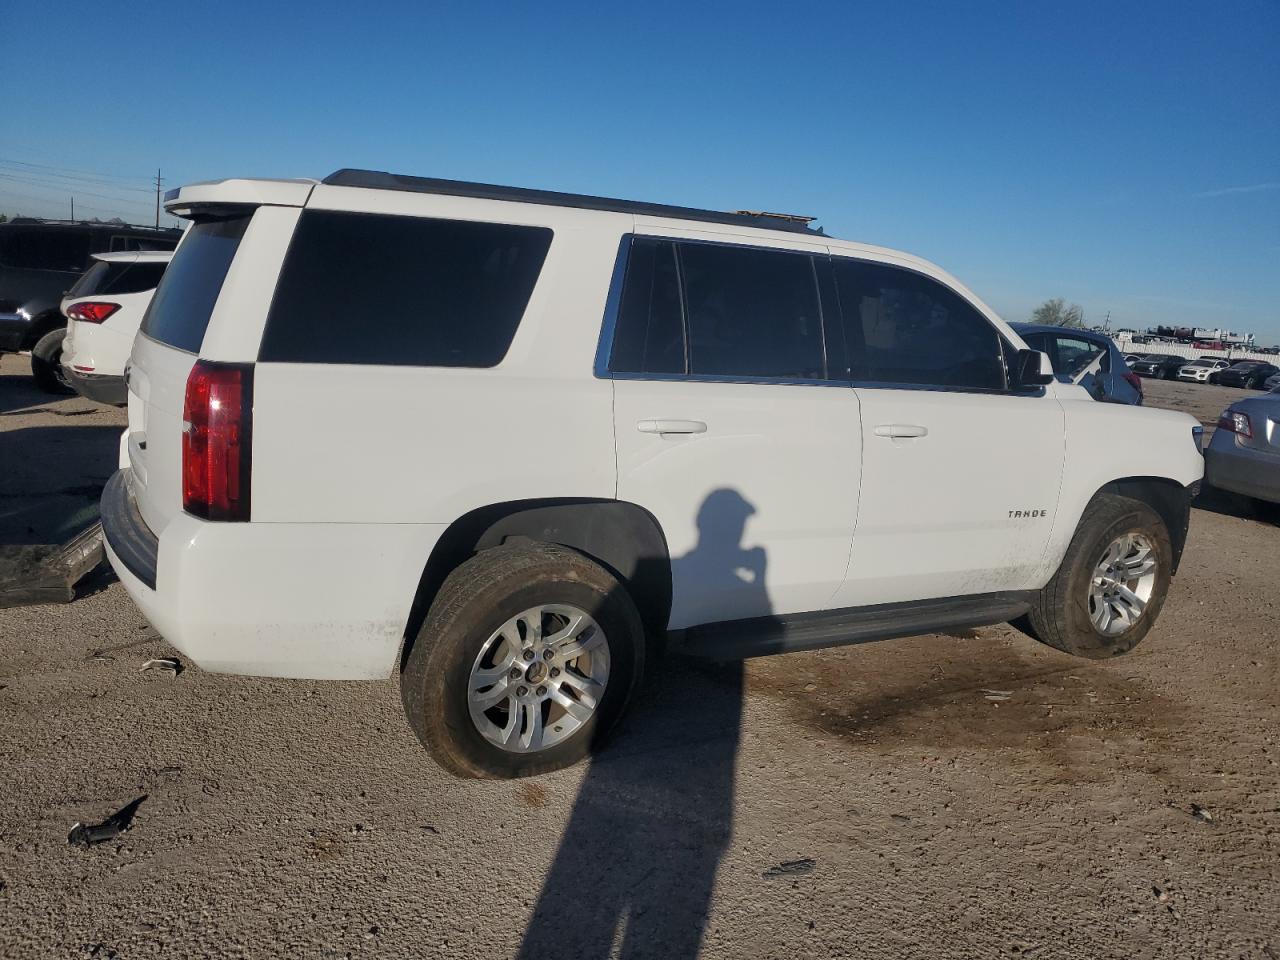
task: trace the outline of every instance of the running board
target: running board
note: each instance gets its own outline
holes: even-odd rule
[[[675,648],[692,656],[730,660],[884,640],[1003,623],[1028,613],[1035,591],[1019,591],[934,599],[784,616],[722,622],[689,628]]]

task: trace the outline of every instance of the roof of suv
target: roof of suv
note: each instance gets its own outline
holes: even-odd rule
[[[663,204],[462,181],[401,175],[384,172],[345,168],[332,173],[321,182],[327,185],[403,191],[482,199],[488,199],[626,213],[794,232],[823,236],[823,232],[808,225],[814,218],[791,215],[747,211],[725,212]]]

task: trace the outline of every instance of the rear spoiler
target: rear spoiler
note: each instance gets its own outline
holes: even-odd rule
[[[219,215],[262,205],[300,207],[305,205],[317,181],[306,180],[228,179],[190,184],[167,192],[164,201],[165,210],[176,217],[190,218],[202,215]]]

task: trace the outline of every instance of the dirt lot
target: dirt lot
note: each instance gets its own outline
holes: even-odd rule
[[[0,610],[0,956],[17,957],[428,957],[575,956],[728,957],[1280,957],[1280,611],[1276,577],[1280,530],[1244,517],[1226,500],[1196,511],[1184,562],[1157,630],[1129,657],[1105,664],[1070,659],[1004,627],[754,661],[741,671],[670,660],[609,751],[591,766],[521,783],[458,782],[431,765],[402,721],[395,683],[284,682],[214,676],[191,667],[175,679],[138,669],[147,658],[172,654],[107,576],[72,605]],[[0,529],[7,544],[56,535],[58,515],[84,508],[114,465],[120,414],[75,398],[52,402],[30,390],[19,357],[0,360]],[[1188,409],[1210,424],[1236,390],[1160,383],[1147,386],[1150,402]],[[75,821],[95,821],[144,793],[132,831],[88,850],[66,844]]]

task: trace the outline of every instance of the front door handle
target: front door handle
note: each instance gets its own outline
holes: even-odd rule
[[[874,427],[874,434],[879,437],[897,438],[920,438],[928,435],[928,429],[922,425],[899,424],[887,424]]]
[[[637,422],[637,428],[641,433],[662,434],[697,434],[706,433],[707,425],[704,421],[692,420],[668,419],[648,419]]]

